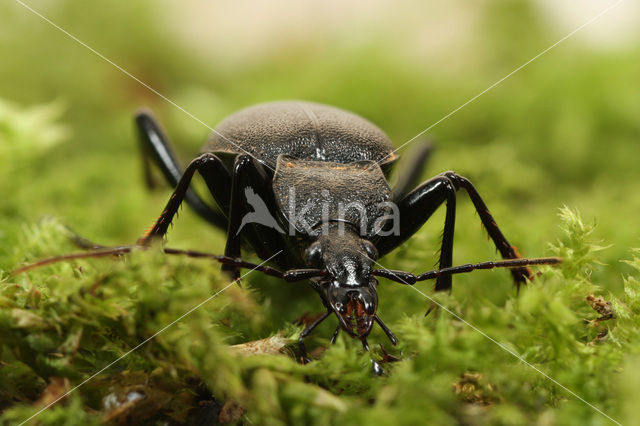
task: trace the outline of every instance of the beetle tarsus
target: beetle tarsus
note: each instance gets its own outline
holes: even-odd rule
[[[371,358],[372,370],[372,371],[375,375],[380,376],[384,375],[387,373],[385,371],[379,363],[372,359]]]
[[[433,301],[431,301],[428,309],[424,316],[426,317],[433,311],[437,309],[438,305]]]
[[[368,353],[370,350],[370,349],[367,341],[365,337],[361,337],[361,342],[363,346],[363,347]]]
[[[333,334],[330,342],[331,344],[335,344],[336,341],[339,334],[341,328],[339,323],[335,330]]]

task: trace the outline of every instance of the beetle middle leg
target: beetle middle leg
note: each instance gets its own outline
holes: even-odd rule
[[[227,241],[225,249],[225,255],[231,257],[241,257],[241,245],[243,238],[249,241],[258,256],[264,259],[279,251],[283,252],[274,261],[281,267],[285,269],[296,264],[294,260],[288,258],[292,255],[285,245],[282,226],[272,212],[277,211],[275,198],[271,184],[272,178],[269,172],[258,160],[247,154],[241,154],[236,157],[232,173],[232,182],[229,209],[229,224],[227,230]],[[237,277],[238,271],[232,265],[226,265],[222,268]]]
[[[189,194],[194,194],[189,189],[191,181],[197,170],[205,179],[209,188],[217,202],[224,206],[226,197],[226,201],[228,204],[228,196],[225,192],[227,188],[231,185],[230,179],[224,179],[228,174],[224,165],[220,159],[215,155],[210,153],[205,153],[193,160],[187,167],[185,171],[179,180],[173,193],[164,210],[151,228],[139,239],[138,243],[142,245],[146,244],[151,240],[155,238],[164,236],[168,229],[183,200],[189,199]],[[228,221],[223,217],[225,225]],[[214,191],[215,187],[221,188]]]

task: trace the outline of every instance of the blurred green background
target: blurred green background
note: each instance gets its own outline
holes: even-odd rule
[[[433,3],[416,1],[293,2],[195,1],[78,2],[61,1],[29,2],[39,12],[212,127],[234,111],[259,102],[297,98],[326,103],[359,113],[378,125],[399,146],[597,14],[613,2],[490,1]],[[592,280],[614,294],[622,294],[622,276],[633,270],[620,260],[631,258],[630,248],[640,246],[638,222],[640,167],[640,19],[638,4],[625,2],[427,132],[436,149],[424,179],[449,169],[468,177],[477,187],[506,236],[527,257],[550,255],[548,244],[561,236],[557,211],[564,205],[578,209],[586,222],[597,224],[592,238],[610,247],[598,256],[602,265],[593,269]],[[92,240],[108,245],[133,243],[161,212],[171,189],[149,192],[144,188],[132,117],[138,107],[153,109],[170,137],[184,165],[195,156],[208,137],[209,130],[14,1],[0,3],[0,269],[8,271],[24,260],[24,228],[50,215]],[[280,282],[254,277],[251,285],[274,310],[266,315],[287,323],[305,311],[320,311],[318,299],[307,288],[283,289]],[[453,264],[497,258],[491,243],[486,240],[470,202],[460,196]],[[434,266],[443,220],[441,210],[408,245],[383,264],[421,272]],[[222,253],[225,237],[186,208],[167,237],[170,246]],[[479,273],[456,277],[454,295],[465,301],[479,295],[500,305],[515,295],[507,273]],[[415,294],[380,288],[382,314],[427,304]],[[399,153],[409,158],[421,139]],[[331,333],[327,325],[319,333]]]

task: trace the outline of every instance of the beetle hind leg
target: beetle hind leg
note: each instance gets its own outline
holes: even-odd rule
[[[155,164],[160,170],[168,183],[175,188],[179,185],[183,174],[176,156],[166,135],[151,114],[145,111],[139,111],[135,117],[135,123],[138,131],[143,164],[143,170],[145,181],[148,187],[152,188],[156,186],[152,175],[151,164]],[[223,214],[209,206],[195,191],[187,187],[186,192],[183,197],[188,204],[204,219],[218,228],[226,229],[227,221]],[[226,189],[225,180],[230,181],[229,173],[223,163],[218,160],[218,164],[213,168],[205,167],[199,170],[213,195],[213,183],[217,187]],[[219,195],[216,200],[220,205]],[[224,209],[225,205],[219,206]]]
[[[409,191],[420,183],[419,179],[424,171],[427,163],[433,151],[433,146],[427,141],[420,145],[418,148],[411,152],[412,159],[411,161],[393,189],[394,199],[397,201],[406,195]]]

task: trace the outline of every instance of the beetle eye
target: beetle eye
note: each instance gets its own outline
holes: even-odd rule
[[[305,254],[306,260],[309,266],[316,267],[323,267],[323,256],[321,244],[317,242],[313,242],[307,249]]]
[[[370,259],[375,260],[377,259],[378,255],[378,253],[376,247],[370,241],[366,240],[362,240],[362,246],[365,251]]]

